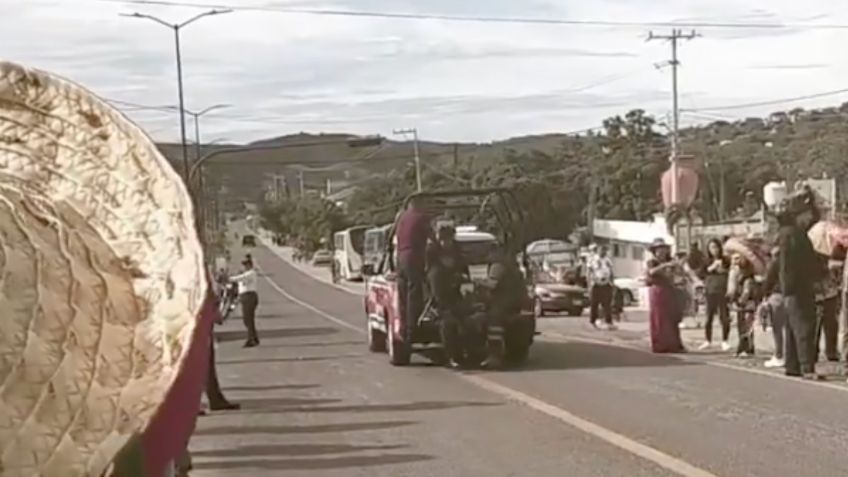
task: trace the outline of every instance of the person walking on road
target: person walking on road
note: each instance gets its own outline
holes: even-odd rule
[[[807,197],[796,197],[788,199],[787,209],[778,214],[779,229],[779,249],[780,283],[787,318],[785,360],[785,374],[811,380],[821,379],[815,371],[816,359],[816,329],[817,325],[814,283],[820,278],[818,257],[807,234],[808,229],[818,220],[818,212],[815,207],[811,193],[807,192]],[[803,204],[797,204],[799,199],[804,200]]]
[[[706,305],[705,342],[700,346],[701,351],[712,347],[713,329],[713,323],[716,316],[718,316],[722,334],[721,351],[729,351],[730,318],[728,302],[726,297],[728,286],[728,275],[730,268],[730,260],[724,254],[721,240],[713,239],[709,241],[707,249],[708,257],[702,265],[701,274],[703,276],[705,293]]]
[[[398,282],[399,306],[402,315],[405,319],[405,333],[406,343],[411,343],[412,332],[423,309],[426,255],[428,240],[434,239],[431,224],[431,219],[424,208],[422,197],[413,197],[410,202],[409,207],[400,214],[396,228],[398,271],[397,278]]]
[[[672,258],[670,246],[660,237],[652,243],[649,249],[653,257],[647,261],[646,281],[649,285],[649,304],[651,344],[653,353],[682,353],[686,352],[682,342],[679,326],[682,319],[683,311],[673,280],[674,274],[679,273],[679,263]]]
[[[599,317],[599,309],[603,310],[604,320],[609,330],[615,330],[615,325],[613,322],[613,282],[614,278],[612,261],[608,256],[606,246],[600,246],[597,251],[597,254],[592,257],[588,263],[588,279],[590,299],[590,323],[596,328]]]
[[[230,277],[230,281],[238,284],[239,297],[241,305],[244,324],[248,335],[244,347],[254,347],[259,345],[259,339],[255,322],[255,315],[258,305],[257,282],[257,276],[252,259],[249,255],[242,262],[243,268],[243,272],[237,275]]]

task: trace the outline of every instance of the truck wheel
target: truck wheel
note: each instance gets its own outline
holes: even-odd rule
[[[411,350],[409,344],[395,339],[395,333],[393,327],[392,320],[387,320],[387,330],[388,330],[386,342],[390,360],[390,363],[395,366],[405,366],[409,364],[411,360]]]
[[[568,315],[571,317],[577,317],[581,316],[583,312],[583,308],[574,308],[567,310]]]

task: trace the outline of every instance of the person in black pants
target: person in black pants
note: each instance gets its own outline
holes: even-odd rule
[[[816,329],[817,325],[814,284],[821,279],[820,263],[807,233],[809,229],[819,218],[812,193],[808,191],[803,195],[789,198],[784,211],[778,214],[779,230],[779,269],[780,282],[787,322],[786,332],[785,367],[785,375],[802,377],[811,380],[818,380],[822,378],[815,372],[816,360]]]
[[[238,284],[243,320],[248,335],[244,347],[254,347],[259,345],[259,338],[255,323],[255,315],[258,305],[257,282],[257,276],[252,259],[248,255],[242,263],[244,269],[242,273],[235,276],[230,277],[230,281]]]
[[[398,219],[396,229],[398,270],[397,279],[400,314],[405,318],[404,342],[409,345],[412,341],[412,335],[419,317],[423,310],[426,252],[428,240],[434,238],[429,216],[426,212],[421,197],[413,197],[407,209],[402,212]]]
[[[840,277],[839,270],[828,267],[829,257],[820,255],[821,270],[826,270],[825,276],[818,284],[816,296],[817,325],[816,340],[816,358],[820,353],[820,343],[823,334],[825,343],[825,358],[831,362],[839,362],[838,344],[839,338],[839,324],[838,317],[841,304],[840,297]]]
[[[438,242],[433,244],[428,251],[427,268],[427,276],[430,295],[441,317],[440,328],[442,343],[447,354],[449,367],[457,368],[465,362],[466,353],[465,338],[467,334],[466,327],[466,319],[469,312],[465,310],[461,287],[464,277],[468,277],[469,273],[468,268],[455,241],[455,229],[451,226],[440,227],[438,234]]]
[[[730,317],[727,297],[728,285],[728,275],[730,267],[730,260],[724,255],[721,241],[717,239],[711,239],[707,246],[708,258],[702,265],[702,272],[705,290],[706,308],[705,341],[698,349],[705,350],[712,347],[713,329],[714,318],[718,315],[722,334],[722,341],[721,346],[723,351],[729,351]]]
[[[609,330],[615,329],[612,310],[614,289],[613,285],[614,281],[613,268],[612,262],[607,255],[607,249],[604,245],[598,248],[597,255],[590,260],[588,264],[589,274],[588,272],[590,303],[590,323],[597,328],[597,322],[599,318],[599,311],[603,309],[604,320]]]

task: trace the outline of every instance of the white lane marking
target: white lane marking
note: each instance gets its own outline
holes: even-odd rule
[[[690,464],[682,460],[577,416],[563,409],[514,389],[494,382],[478,375],[455,373],[451,374],[484,390],[524,405],[630,453],[644,459],[684,477],[718,477],[717,475]],[[305,308],[334,323],[361,334],[365,334],[365,330],[352,325],[313,306],[291,295],[265,274],[264,277],[268,283],[279,293],[293,302]]]
[[[630,453],[649,461],[659,466],[685,477],[717,477],[716,475],[663,452],[622,435],[575,415],[561,408],[514,389],[473,374],[461,374],[462,378],[490,392],[525,405],[548,416],[558,420]]]
[[[345,328],[355,331],[361,334],[365,334],[365,330],[329,314],[317,308],[312,305],[297,298],[290,294],[269,277],[263,274],[263,276],[272,288],[273,288],[284,297],[298,305],[309,310],[334,323]],[[256,268],[261,271],[260,267]]]

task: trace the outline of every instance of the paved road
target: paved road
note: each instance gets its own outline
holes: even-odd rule
[[[250,475],[255,476],[475,476],[634,476],[741,477],[752,476],[845,475],[848,464],[848,395],[844,391],[676,358],[662,357],[611,345],[555,340],[536,343],[529,365],[516,371],[460,374],[428,365],[422,357],[411,368],[390,368],[384,356],[368,354],[364,345],[362,298],[319,282],[288,265],[264,248],[252,252],[266,275],[261,286],[260,320],[262,346],[252,349],[239,348],[244,334],[238,322],[228,322],[220,333],[219,372],[229,397],[244,404],[243,411],[203,416],[191,445],[195,460],[194,476]]]

